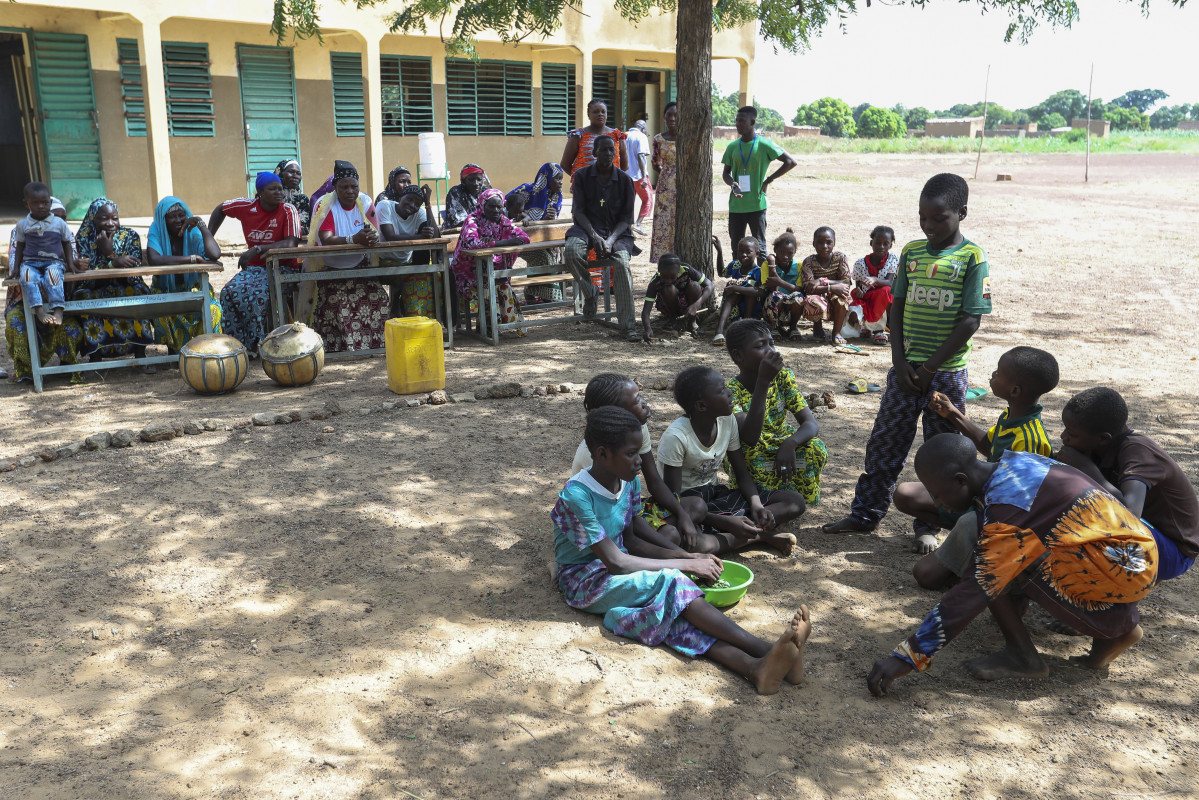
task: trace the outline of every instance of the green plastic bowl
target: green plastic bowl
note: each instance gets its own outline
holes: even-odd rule
[[[714,606],[723,607],[731,606],[741,600],[746,594],[754,579],[752,571],[747,567],[739,563],[725,560],[720,578],[731,585],[727,588],[712,588],[700,587],[704,592],[707,601]]]

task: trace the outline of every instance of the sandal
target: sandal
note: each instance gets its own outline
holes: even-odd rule
[[[725,334],[717,334],[712,341],[712,346],[719,346],[725,343],[726,339]]]
[[[789,341],[799,341],[802,337],[802,333],[798,329],[794,330],[790,330],[785,332],[785,338]]]
[[[972,387],[974,388],[969,388],[965,394],[965,399],[967,402],[976,400],[986,396],[989,394],[987,389],[979,387]]]
[[[847,389],[850,393],[859,394],[878,392],[882,392],[882,387],[876,384],[870,383],[864,378],[856,378],[848,382]]]
[[[885,345],[889,344],[889,335],[885,332],[878,332],[872,338],[872,340],[875,345]]]
[[[834,346],[848,346],[846,338],[840,334],[837,334],[832,337],[831,341]]]

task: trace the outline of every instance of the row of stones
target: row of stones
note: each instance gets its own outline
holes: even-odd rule
[[[166,441],[185,435],[196,435],[212,431],[288,424],[299,421],[324,420],[343,412],[340,404],[331,399],[323,407],[301,411],[279,412],[263,412],[229,426],[212,419],[152,423],[138,431],[124,429],[113,432],[101,432],[57,448],[44,448],[34,455],[0,462],[0,473],[72,457],[83,451],[93,451],[111,448],[127,448],[139,441],[148,443]],[[361,409],[362,414],[428,405],[475,402],[481,399],[499,399],[554,395],[579,390],[574,384],[566,383],[532,387],[510,382],[477,387],[473,392],[447,394],[444,390],[436,390],[422,397],[388,402]]]

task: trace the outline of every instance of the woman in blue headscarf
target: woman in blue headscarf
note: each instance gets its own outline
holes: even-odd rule
[[[552,163],[545,163],[539,169],[533,182],[519,185],[508,193],[509,197],[519,192],[527,193],[528,199],[524,208],[523,221],[531,221],[556,219],[560,213],[563,199],[562,186],[564,172],[560,165]]]
[[[193,216],[189,208],[181,199],[171,196],[162,199],[157,205],[148,236],[146,251],[146,261],[149,266],[168,266],[220,262],[220,249],[203,219]],[[203,333],[203,320],[199,314],[193,313],[155,319],[154,323],[157,342],[167,345],[171,353],[176,353],[192,338]],[[191,292],[200,290],[201,280],[198,272],[171,275],[155,276],[152,282],[152,291],[163,293]],[[221,307],[210,285],[209,296],[213,331],[220,332]]]

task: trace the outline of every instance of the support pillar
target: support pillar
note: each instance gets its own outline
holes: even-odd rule
[[[374,191],[385,185],[387,174],[384,164],[382,118],[381,103],[382,98],[381,83],[381,39],[386,33],[371,28],[362,34],[365,43],[364,60],[364,95],[366,114],[366,124],[367,180],[363,183]]]
[[[751,65],[747,62],[743,61],[739,61],[740,71],[739,98],[739,105],[743,107],[751,104],[753,100],[753,74]]]
[[[164,71],[162,55],[162,44],[159,19],[142,20],[141,57],[144,70],[144,94],[150,182],[153,189],[152,206],[160,199],[174,194]]]
[[[580,78],[581,93],[577,99],[575,124],[582,126],[588,123],[586,112],[587,103],[592,99],[593,53],[589,50],[582,50],[580,58]]]

